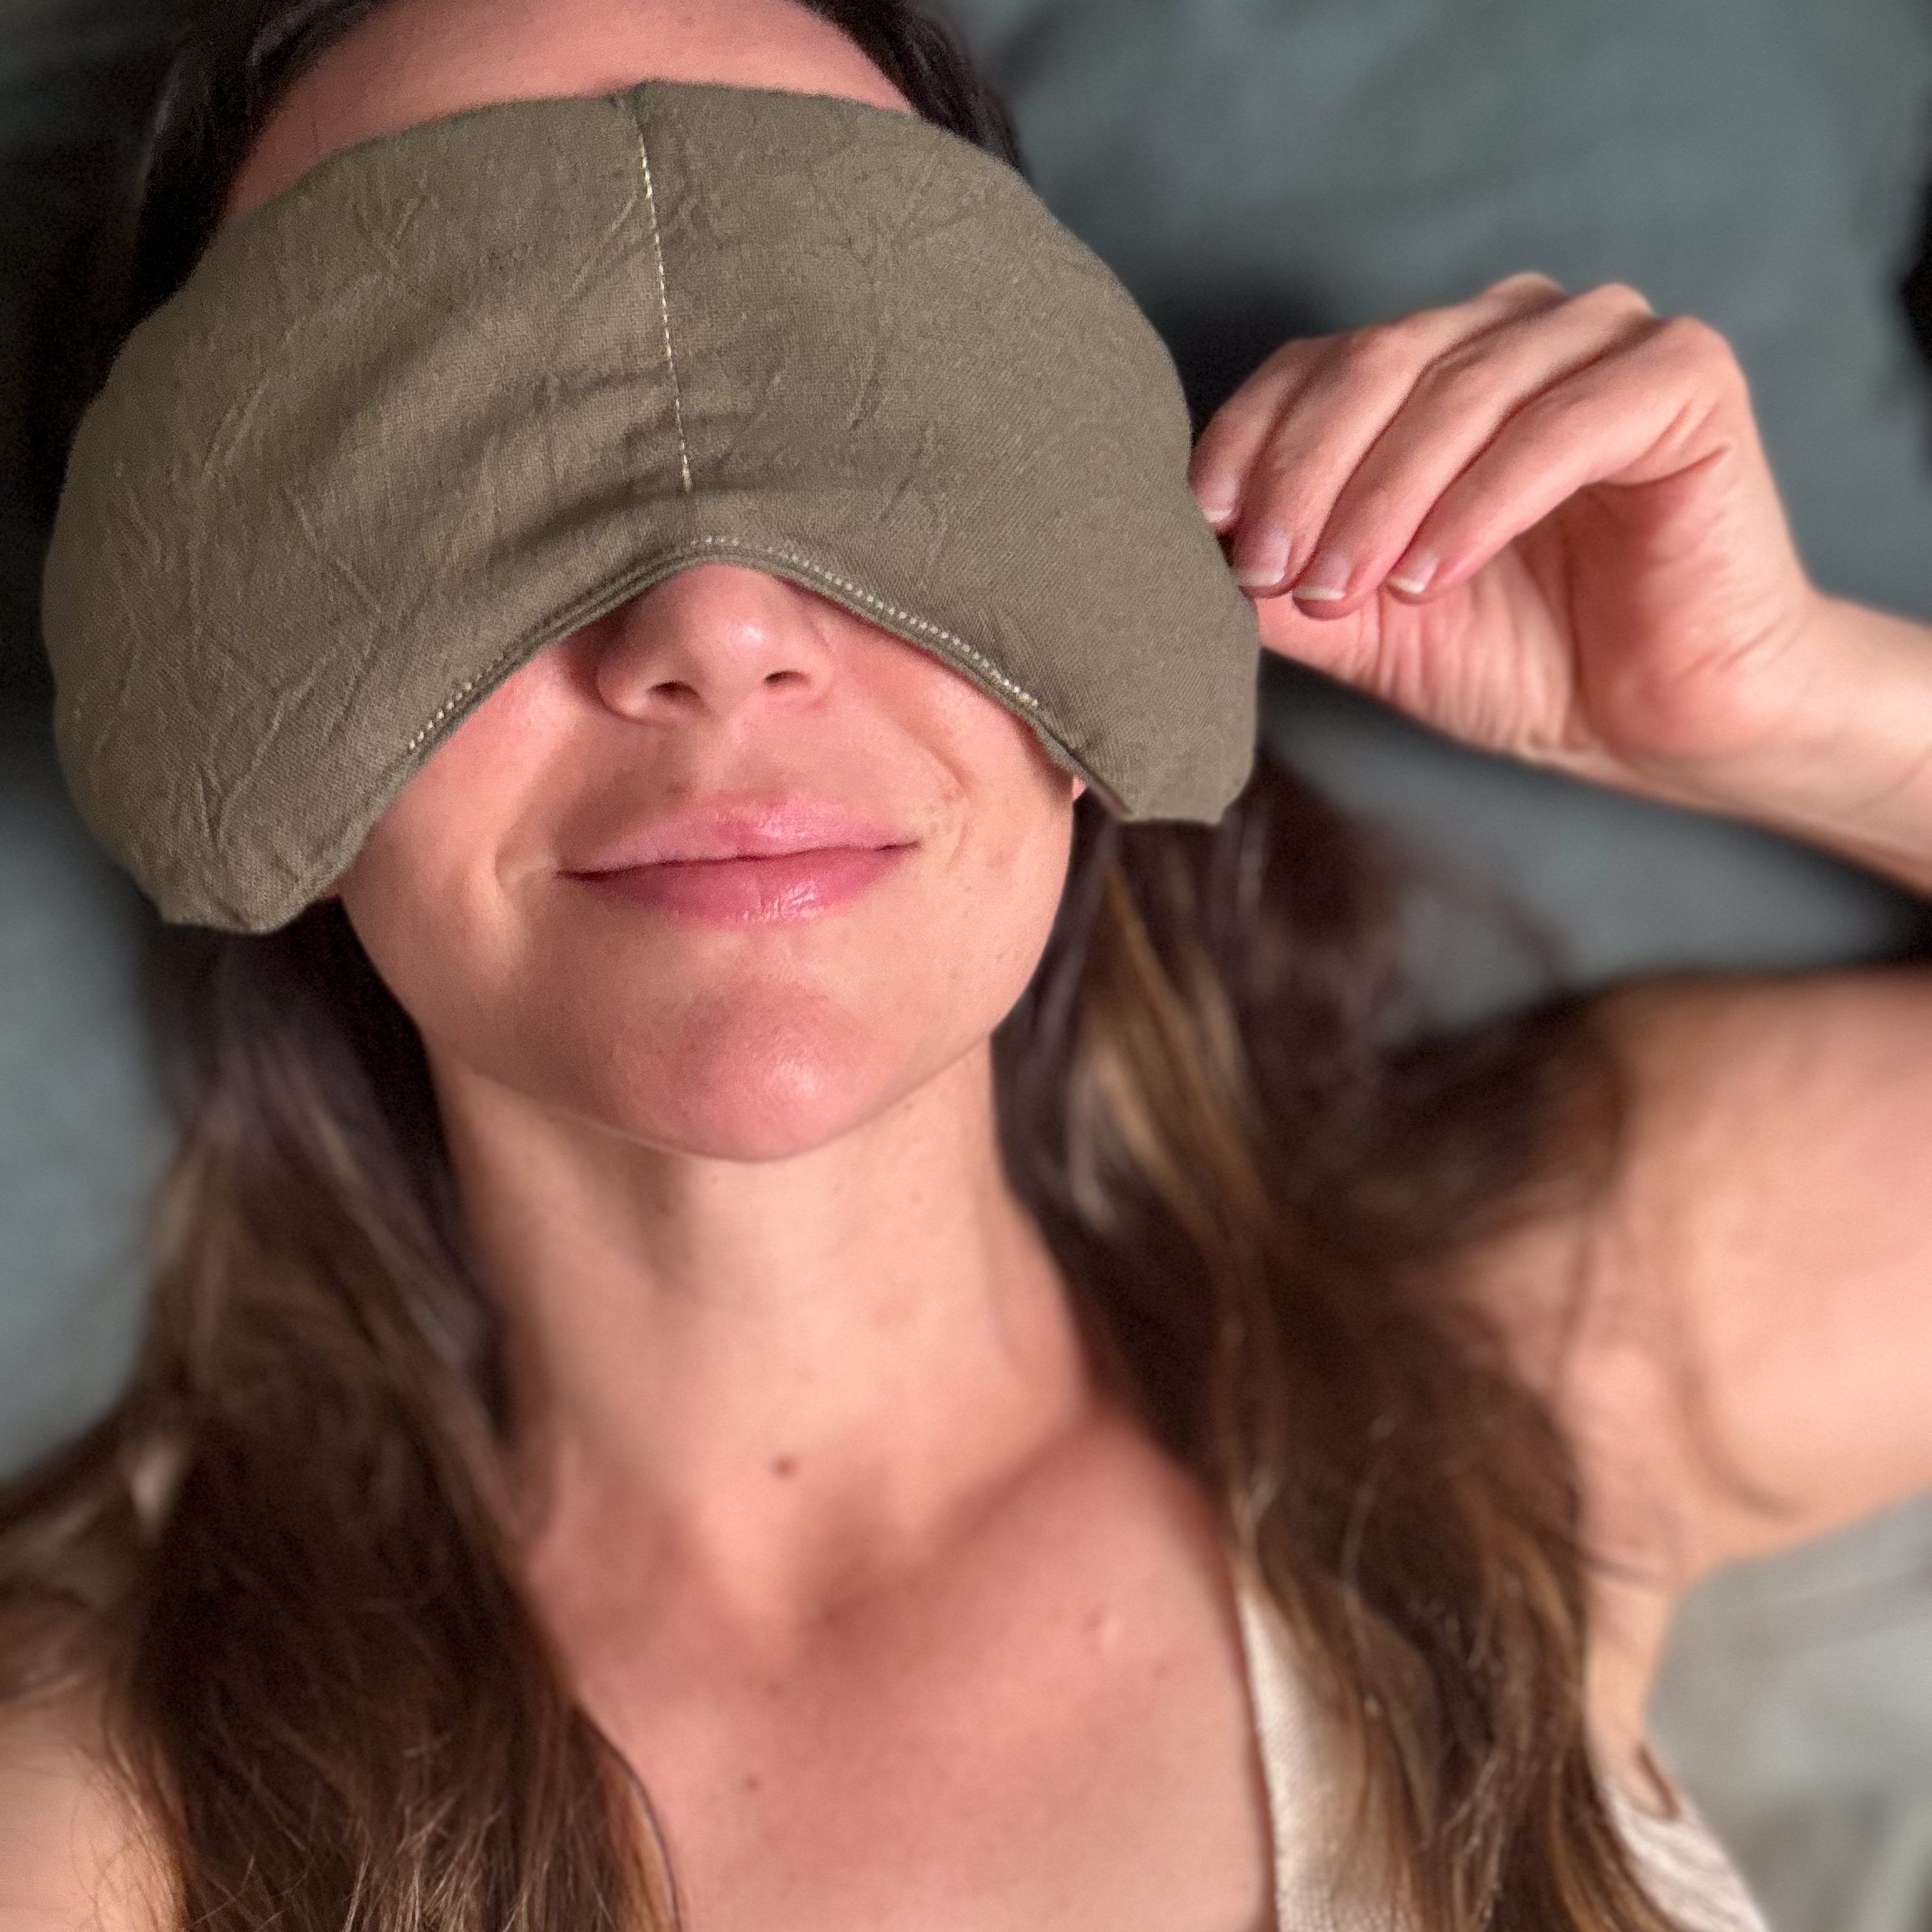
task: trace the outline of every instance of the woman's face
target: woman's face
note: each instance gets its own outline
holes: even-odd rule
[[[383,814],[337,890],[376,969],[422,1030],[434,1062],[652,1145],[723,1158],[767,1160],[815,1147],[880,1112],[982,1044],[1022,992],[1043,949],[1064,883],[1078,782],[1051,762],[1026,724],[936,659],[812,592],[752,568],[722,563],[691,566],[541,653],[497,687],[432,754]],[[650,0],[393,0],[325,56],[283,101],[236,182],[230,212],[256,206],[339,147],[494,100],[612,91],[652,76],[838,93],[903,109],[902,98],[841,34],[788,0],[713,0],[697,9]]]

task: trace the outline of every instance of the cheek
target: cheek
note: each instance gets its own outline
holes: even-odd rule
[[[1025,721],[921,652],[896,645],[895,700],[905,736],[934,752],[944,788],[950,843],[937,856],[926,900],[894,945],[882,949],[876,962],[883,979],[876,997],[923,1011],[931,1022],[931,1053],[950,1058],[993,1030],[1024,992],[1049,936],[1065,884],[1072,836],[1074,781],[1052,760]]]
[[[952,1018],[980,1034],[990,1033],[1011,1010],[1031,979],[1052,929],[1064,890],[1070,847],[1071,820],[1064,806],[1056,812],[980,815],[944,894],[902,964],[926,980],[933,1010],[943,1024]]]
[[[514,1002],[520,974],[512,933],[507,929],[488,880],[466,851],[440,843],[412,842],[398,826],[384,825],[372,834],[338,889],[346,914],[375,970],[418,1028],[432,1052],[452,1046],[467,1057],[501,1024],[500,1017]]]
[[[512,674],[436,750],[379,819],[335,890],[376,970],[430,1042],[471,1037],[502,1008],[522,974],[523,939],[499,874],[499,860],[562,742],[551,665],[541,659]]]

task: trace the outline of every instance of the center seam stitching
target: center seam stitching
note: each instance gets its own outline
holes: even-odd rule
[[[655,198],[653,178],[640,116],[635,122],[652,249],[655,259],[664,343],[680,454],[682,487],[685,494],[693,494],[694,482],[682,407],[681,390],[674,355],[668,301],[668,274]]]

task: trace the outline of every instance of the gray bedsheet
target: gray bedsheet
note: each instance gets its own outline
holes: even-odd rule
[[[1208,408],[1279,339],[1460,296],[1512,268],[1538,266],[1575,283],[1620,278],[1724,326],[1743,353],[1802,542],[1820,580],[1845,592],[1932,616],[1932,472],[1927,389],[1896,298],[1928,172],[1932,14],[1915,0],[952,0],[1014,103],[1042,191],[1128,280],[1168,335],[1198,409]],[[131,1000],[140,910],[88,844],[60,796],[32,693],[34,527],[20,495],[10,410],[0,396],[0,1461],[15,1461],[98,1407],[124,1365],[137,1302],[138,1202],[164,1148]],[[1928,1932],[1932,1927],[1932,1502],[1712,1585],[1686,1614],[1656,1706],[1663,1743],[1762,1892],[1778,1932]],[[1813,854],[1743,829],[1650,808],[1465,754],[1286,670],[1270,679],[1269,729],[1320,780],[1424,842],[1475,896],[1498,889],[1522,904],[1577,980],[1679,964],[1802,967],[1912,950],[1924,924],[1916,902]],[[80,70],[162,20],[162,0],[0,0],[0,392],[22,381],[12,306],[81,171],[60,164],[98,112]],[[1532,954],[1467,916],[1427,924],[1418,944],[1444,1010],[1473,1013],[1519,996],[1534,982]]]

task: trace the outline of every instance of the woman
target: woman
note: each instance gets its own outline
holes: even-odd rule
[[[1632,1856],[1640,1820],[1678,1802],[1642,1746],[1642,1701],[1676,1599],[1714,1567],[1822,1532],[1932,1480],[1911,1161],[1931,1112],[1927,996],[1916,972],[1646,986],[1423,1048],[1388,1044],[1388,887],[1363,843],[1268,764],[1216,830],[1112,823],[1013,717],[936,661],[778,578],[710,562],[681,571],[513,673],[404,787],[328,901],[272,938],[170,936],[184,1135],[163,1204],[153,1322],[136,1376],[112,1415],[13,1489],[0,1521],[10,1710],[0,1741],[0,1924],[422,1926],[940,1924],[1245,1928],[1328,1921],[1330,1901],[1274,1888],[1288,1814],[1271,1797],[1244,1604],[1267,1607],[1334,1753],[1317,1780],[1362,1798],[1346,1869],[1430,1926],[1626,1928],[1735,1924]],[[1925,630],[1819,594],[1795,559],[1737,369],[1720,340],[1617,289],[1575,296],[1520,276],[1465,304],[1270,357],[1206,428],[1191,477],[1275,651],[1320,665],[1472,742],[1806,836],[1917,885],[1932,872]],[[845,94],[1004,146],[1004,122],[949,40],[896,4],[784,0],[314,0],[260,10],[190,50],[160,109],[123,328],[176,285],[208,236],[346,146],[488,102],[670,78]],[[634,898],[566,892],[546,856],[614,836],[610,797],[658,864]]]

